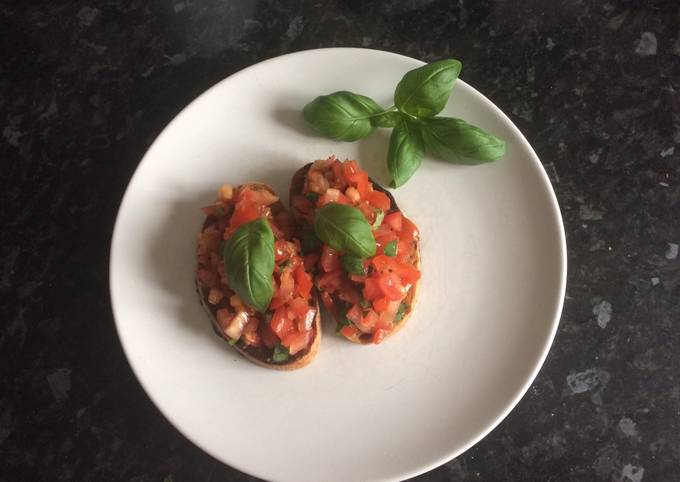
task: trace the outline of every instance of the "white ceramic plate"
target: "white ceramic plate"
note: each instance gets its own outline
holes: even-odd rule
[[[478,441],[504,418],[528,388],[546,356],[557,327],[565,290],[566,248],[560,213],[550,183],[534,151],[511,121],[485,97],[464,82],[458,80],[445,113],[483,127],[507,141],[507,155],[499,162],[473,167],[455,166],[427,158],[413,179],[395,192],[399,206],[421,227],[423,287],[414,313],[401,333],[379,346],[358,346],[340,339],[327,324],[319,355],[309,367],[288,373],[266,370],[244,360],[215,335],[194,291],[195,243],[203,218],[198,208],[211,202],[221,182],[261,181],[271,185],[287,200],[289,181],[295,170],[311,160],[332,155],[358,159],[376,181],[388,181],[385,162],[389,131],[385,129],[358,143],[339,143],[314,136],[299,116],[302,106],[318,95],[346,89],[370,96],[384,105],[391,105],[393,89],[405,72],[422,64],[419,60],[380,51],[342,48],[306,51],[275,58],[244,70],[215,85],[180,113],[154,142],[137,169],[121,205],[112,242],[110,276],[113,311],[123,348],[138,379],[161,412],[190,440],[217,459],[248,473],[270,480],[329,481],[401,479],[427,471],[455,457]]]

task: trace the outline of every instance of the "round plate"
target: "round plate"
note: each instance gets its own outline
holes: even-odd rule
[[[316,96],[344,89],[368,95],[384,106],[391,105],[394,88],[403,75],[423,62],[391,53],[345,48],[306,51],[275,58],[243,70],[214,86],[181,112],[159,136],[140,163],[120,207],[111,248],[110,284],[113,310],[123,348],[137,377],[157,407],[185,436],[214,457],[245,472],[270,480],[327,481],[403,479],[424,472],[464,452],[497,425],[524,394],[541,366],[556,331],[565,290],[566,246],[558,205],[548,179],[534,151],[512,122],[483,95],[458,80],[444,114],[463,118],[507,140],[507,153],[501,161],[478,166],[453,165],[427,158],[409,183],[394,192],[400,207],[421,228],[422,282],[418,303],[405,328],[381,345],[357,346],[338,337],[326,322],[319,355],[307,368],[292,372],[269,371],[246,361],[215,335],[194,291],[196,237],[204,218],[199,208],[213,200],[220,183],[264,182],[273,186],[285,202],[292,173],[307,162],[331,155],[358,159],[376,181],[387,184],[386,155],[390,130],[384,129],[357,143],[339,143],[315,136],[301,118],[301,108]]]

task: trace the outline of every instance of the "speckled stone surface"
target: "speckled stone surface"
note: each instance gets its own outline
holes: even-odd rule
[[[254,479],[222,465],[189,443],[159,414],[137,383],[124,357],[115,332],[108,296],[108,249],[117,208],[129,178],[152,140],[182,107],[215,82],[248,65],[286,52],[326,46],[359,46],[394,51],[425,60],[454,57],[464,61],[463,78],[487,95],[516,122],[540,155],[554,185],[564,217],[569,249],[568,293],[557,339],[535,383],[513,412],[489,436],[459,458],[415,479],[425,482],[471,480],[665,481],[680,480],[680,71],[680,6],[674,1],[458,1],[412,0],[403,2],[202,0],[184,1],[108,0],[85,2],[56,0],[49,2],[1,2],[0,149],[0,480],[250,481]]]

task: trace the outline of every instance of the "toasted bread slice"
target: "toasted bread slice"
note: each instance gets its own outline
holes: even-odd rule
[[[292,178],[289,196],[291,213],[295,222],[298,226],[302,226],[308,222],[295,208],[293,202],[294,196],[301,195],[304,191],[305,181],[307,173],[312,165],[312,163],[308,163],[297,171]],[[420,280],[410,288],[406,297],[403,301],[408,305],[408,309],[404,313],[402,320],[395,323],[393,328],[384,338],[390,337],[403,328],[411,314],[416,301],[420,285]],[[390,201],[390,211],[401,211],[398,206],[392,194],[377,183],[373,179],[369,178],[370,182],[373,183],[373,188],[386,194]],[[347,339],[355,343],[362,344],[372,344],[372,335],[368,334],[362,334]],[[421,263],[420,248],[419,241],[415,241],[415,258],[411,264],[420,271]],[[340,323],[342,314],[333,309],[333,307],[325,305],[337,323]],[[334,300],[334,305],[338,305],[338,301],[332,294],[331,296]],[[403,212],[401,216],[406,217]]]
[[[240,354],[257,365],[276,370],[294,370],[305,366],[311,362],[318,352],[321,335],[321,320],[317,292],[313,290],[311,303],[316,311],[311,330],[311,340],[307,348],[289,357],[287,361],[278,364],[272,360],[273,349],[264,346],[258,347],[248,346],[240,341],[232,345]],[[222,308],[233,310],[226,299],[217,304],[213,304],[208,301],[210,289],[202,286],[196,276],[196,287],[201,304],[208,314],[215,333],[226,341],[231,342],[230,338],[226,335],[217,318],[217,311]],[[255,190],[265,190],[273,195],[276,195],[270,187],[261,183],[248,183],[238,187],[238,189],[246,187]],[[280,200],[279,200],[269,206],[274,216],[286,210]],[[208,215],[204,223],[202,231],[218,222],[218,216]],[[256,312],[253,316],[257,316],[261,323],[266,323],[264,315]]]

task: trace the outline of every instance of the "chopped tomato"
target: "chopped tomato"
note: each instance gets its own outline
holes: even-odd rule
[[[368,222],[372,224],[375,220],[375,212],[374,210],[367,201],[363,201],[358,205],[356,206],[362,213],[364,216],[368,221]]]
[[[398,233],[402,231],[402,215],[400,211],[396,211],[386,215],[383,221],[383,225],[387,225],[394,231]]]
[[[384,255],[378,255],[373,258],[371,262],[377,271],[381,276],[393,274],[397,276],[406,284],[412,284],[420,279],[420,273],[416,268],[409,264],[399,262],[394,258]]]
[[[294,271],[295,287],[295,292],[304,299],[306,300],[310,298],[310,294],[313,283],[310,275],[305,270],[304,265],[298,265]]]
[[[304,318],[309,308],[308,302],[304,299],[300,298],[295,298],[288,303],[289,316],[291,312],[294,318]]]
[[[397,253],[395,258],[397,262],[402,263],[408,264],[411,256],[413,253],[413,243],[409,243],[402,241],[398,241],[397,246]]]
[[[382,297],[374,299],[372,305],[376,312],[382,312],[386,311],[389,303],[389,299],[385,297]]]
[[[282,339],[288,334],[292,332],[295,328],[293,322],[289,319],[287,315],[287,311],[285,307],[279,307],[274,313],[271,320],[271,327],[275,334],[281,339]]]
[[[327,273],[341,269],[339,253],[335,250],[326,245],[323,245],[320,262],[322,269]]]
[[[383,296],[382,292],[379,286],[378,279],[370,277],[366,279],[363,290],[363,295],[365,299],[369,300],[373,300]]]
[[[400,239],[404,241],[411,241],[419,239],[419,233],[418,229],[415,224],[405,217],[402,217],[402,227],[400,235]]]
[[[361,321],[362,315],[362,311],[360,307],[360,306],[355,304],[347,311],[346,315],[347,319],[348,319],[354,323],[358,323]]]
[[[290,257],[291,253],[290,247],[288,245],[293,243],[288,243],[287,241],[279,239],[275,241],[274,248],[275,258],[275,262],[278,263]]]
[[[289,349],[289,353],[293,355],[304,349],[307,345],[310,337],[310,332],[305,332],[303,333],[297,332],[287,334],[283,339],[281,343]]]
[[[406,291],[404,287],[401,282],[400,278],[395,274],[388,274],[382,275],[379,279],[379,286],[385,297],[391,300],[402,300],[406,293]]]
[[[319,289],[323,291],[327,291],[330,293],[334,293],[343,283],[343,274],[342,270],[338,270],[328,273],[324,273],[319,276],[317,280],[317,285]]]
[[[370,191],[370,185],[368,177],[368,174],[360,169],[356,161],[352,160],[348,160],[343,163],[343,170],[344,176],[348,183],[355,185],[362,198],[366,198]]]
[[[385,336],[387,333],[387,331],[383,329],[376,329],[373,334],[372,341],[375,344],[380,344],[383,340]]]
[[[358,333],[358,329],[356,327],[349,325],[345,326],[341,329],[341,334],[347,338],[350,339],[354,338]]]
[[[381,210],[385,211],[390,210],[391,202],[388,196],[384,193],[380,191],[372,191],[367,194],[366,198],[371,205]]]
[[[397,273],[404,283],[409,284],[413,284],[420,279],[420,272],[414,267],[408,264],[404,263],[400,263],[398,268]]]
[[[231,230],[235,230],[242,225],[256,219],[261,216],[262,210],[257,205],[245,202],[237,202],[233,215],[230,221],[230,226]]]
[[[343,165],[340,161],[336,160],[332,162],[331,168],[334,178],[334,187],[340,189],[344,189],[347,185],[347,181],[344,176]]]
[[[274,298],[277,298],[282,301],[286,302],[292,297],[294,289],[294,280],[293,275],[291,269],[285,268],[280,276],[280,283],[278,289],[274,294]]]
[[[358,320],[355,324],[362,332],[367,333],[371,333],[375,325],[378,320],[378,314],[372,310],[367,310],[369,311]]]
[[[339,190],[334,188],[330,188],[321,196],[320,196],[317,202],[317,208],[333,202],[340,204],[344,204],[348,205],[352,202]]]

